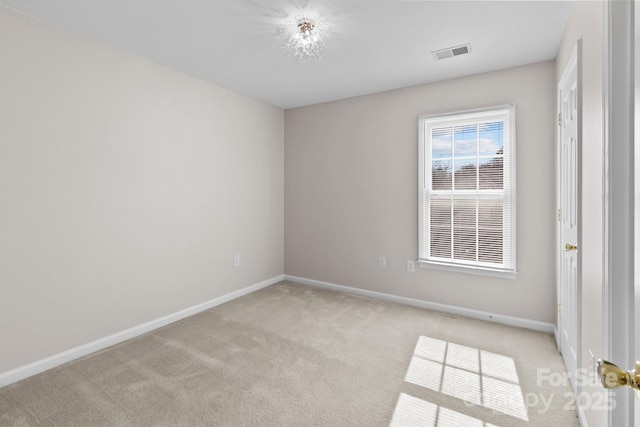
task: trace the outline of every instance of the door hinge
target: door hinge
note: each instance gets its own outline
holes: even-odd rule
[[[560,113],[558,113],[558,126],[561,126],[562,122],[562,114]]]
[[[557,307],[557,314],[558,318],[560,318],[562,314],[562,310],[561,309],[562,305],[560,304],[558,304]]]
[[[562,221],[562,213],[561,209],[558,209],[557,214],[558,221]]]

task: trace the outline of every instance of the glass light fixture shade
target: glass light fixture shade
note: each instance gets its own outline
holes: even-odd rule
[[[283,48],[296,56],[300,62],[304,62],[308,60],[319,60],[323,55],[328,42],[329,32],[329,28],[325,21],[314,20],[304,17],[293,20],[287,21],[284,26],[279,29],[284,38]]]

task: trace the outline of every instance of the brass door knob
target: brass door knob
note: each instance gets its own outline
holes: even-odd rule
[[[566,244],[565,245],[565,251],[574,251],[578,249],[577,245],[573,245],[568,243]]]
[[[636,362],[633,370],[626,371],[614,364],[599,358],[597,370],[602,386],[609,389],[627,386],[635,390],[639,398],[640,396],[640,362]]]

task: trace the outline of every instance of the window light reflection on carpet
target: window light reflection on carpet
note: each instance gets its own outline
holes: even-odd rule
[[[527,421],[529,418],[513,359],[507,356],[420,335],[405,377],[405,381],[462,400],[467,404],[480,406]]]
[[[430,427],[498,427],[498,426],[464,414],[406,394],[401,392],[395,408],[389,427],[407,427],[411,426]]]

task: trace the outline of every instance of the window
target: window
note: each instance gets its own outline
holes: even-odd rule
[[[515,105],[434,116],[424,116],[419,119],[419,264],[423,266],[497,276],[516,277],[516,247],[515,118]]]

